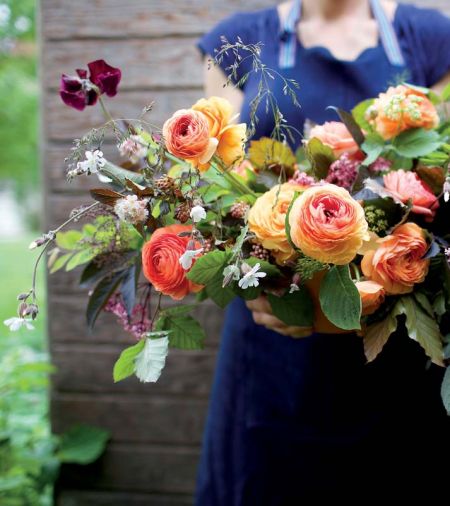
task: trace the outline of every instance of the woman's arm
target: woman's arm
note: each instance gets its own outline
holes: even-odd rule
[[[212,58],[207,56],[204,61],[204,88],[207,99],[212,96],[217,96],[225,98],[232,104],[233,108],[236,112],[240,112],[243,102],[243,95],[242,91],[230,84],[227,85],[227,80],[225,75],[221,68],[211,63]]]

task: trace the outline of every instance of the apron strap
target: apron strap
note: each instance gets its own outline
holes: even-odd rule
[[[295,64],[297,41],[297,25],[300,20],[301,14],[301,0],[294,0],[292,7],[281,27],[279,37],[280,37],[279,66],[282,69],[286,69],[293,68]],[[372,13],[378,25],[378,29],[382,44],[388,59],[392,65],[399,66],[404,66],[405,64],[395,31],[379,1],[380,0],[369,0]]]

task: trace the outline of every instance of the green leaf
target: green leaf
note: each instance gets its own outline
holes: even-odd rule
[[[100,167],[98,172],[120,183],[121,185],[126,187],[126,181],[127,179],[131,181],[136,184],[140,185],[145,184],[145,180],[142,174],[125,169],[118,166],[106,160],[105,159],[105,164],[101,169]]]
[[[363,144],[365,137],[360,127],[352,115],[352,114],[338,107],[331,106],[326,109],[332,109],[336,111],[339,117],[346,127],[358,146],[360,146]]]
[[[326,274],[321,283],[319,296],[321,307],[328,320],[338,327],[345,330],[360,329],[361,305],[361,298],[357,289],[351,278],[348,264],[341,266],[333,266]]]
[[[244,225],[246,226],[242,227],[239,235],[236,239],[235,245],[234,245],[232,249],[233,257],[234,258],[240,253],[245,240],[249,229],[248,225]]]
[[[50,269],[50,273],[52,274],[64,267],[64,266],[74,253],[70,252],[65,254],[58,257],[53,264]]]
[[[313,138],[308,141],[305,149],[312,166],[312,174],[317,180],[325,179],[327,175],[331,164],[335,161],[335,157],[333,151],[330,147],[325,145],[317,138]]]
[[[101,280],[95,288],[89,299],[86,313],[88,326],[91,331],[100,312],[118,286],[123,277],[124,273],[122,271],[111,276],[109,276]]]
[[[281,273],[277,266],[259,258],[251,256],[245,259],[244,262],[248,264],[250,267],[254,267],[258,262],[260,265],[260,271],[266,273],[268,277],[280,277]]]
[[[426,155],[436,150],[440,147],[441,143],[439,135],[436,131],[419,128],[420,129],[412,129],[402,133],[392,140],[392,144],[398,154],[405,157],[414,158]]]
[[[450,100],[450,83],[444,87],[444,89],[441,94],[441,100],[444,102],[446,102]]]
[[[194,310],[197,306],[197,304],[187,304],[183,305],[179,305],[172,307],[166,308],[159,314],[163,315],[174,316],[178,316],[185,315]]]
[[[366,137],[364,142],[362,143],[361,148],[367,155],[363,163],[366,166],[372,164],[381,154],[385,146],[385,142],[382,137],[375,133],[369,133]]]
[[[223,287],[223,282],[224,278],[222,272],[218,272],[206,285],[206,293],[220,308],[224,308],[235,298],[235,294],[233,290],[230,286]]]
[[[300,193],[296,191],[291,201],[286,214],[285,218],[285,222],[286,236],[289,243],[292,248],[296,251],[300,250],[299,249],[293,242],[291,238],[291,232],[290,234],[291,229],[289,220],[291,211],[294,203],[300,194]]]
[[[69,230],[65,232],[58,232],[56,235],[56,243],[58,247],[68,250],[74,250],[79,249],[78,241],[80,241],[83,237],[82,233],[77,230]]]
[[[253,300],[257,298],[261,295],[262,290],[262,286],[255,287],[251,287],[244,289],[240,288],[237,283],[235,283],[232,288],[235,294],[245,300]]]
[[[413,297],[402,297],[397,304],[401,313],[407,317],[405,323],[409,337],[418,342],[422,347],[427,355],[435,364],[443,366],[443,339],[438,325],[436,321],[425,313],[416,302]]]
[[[445,296],[443,292],[439,292],[436,297],[433,303],[433,309],[435,314],[439,316],[443,316],[446,312],[446,309]]]
[[[99,458],[104,451],[108,440],[110,436],[109,432],[101,428],[84,425],[77,425],[72,428],[61,436],[57,455],[60,461],[64,463],[88,464],[93,462]]]
[[[369,99],[359,103],[353,108],[351,112],[355,120],[361,128],[369,132],[372,130],[372,127],[365,117],[366,110],[374,103],[374,99]]]
[[[73,255],[67,263],[65,267],[65,271],[70,271],[81,265],[85,264],[91,261],[96,255],[95,251],[91,249],[84,249],[79,251]]]
[[[374,360],[382,350],[391,335],[397,328],[398,323],[396,315],[401,314],[395,306],[393,310],[384,320],[375,323],[367,327],[363,338],[365,355],[368,362],[370,362]]]
[[[231,191],[216,184],[212,184],[199,188],[199,192],[202,196],[205,203],[209,203],[213,202],[226,195],[230,194]]]
[[[296,162],[296,158],[290,147],[284,143],[268,137],[263,137],[258,140],[251,141],[249,150],[248,151],[249,160],[254,166],[260,170],[267,168],[279,167],[291,168]]]
[[[134,345],[123,350],[118,359],[114,365],[113,372],[113,376],[114,382],[120,381],[134,374],[135,366],[135,360],[137,355],[143,350],[145,343],[145,339],[141,339],[138,343]]]
[[[81,275],[79,283],[81,288],[89,288],[107,275],[112,275],[112,273],[120,270],[124,270],[126,264],[136,257],[139,253],[138,251],[132,250],[121,253],[121,255],[116,262],[108,262],[100,268],[98,263],[95,259],[88,264],[84,269]]]
[[[227,264],[231,256],[229,252],[215,250],[204,255],[198,258],[193,266],[187,274],[187,278],[195,283],[207,285],[210,280],[214,278],[217,273],[222,274],[223,270]]]
[[[203,349],[204,345],[205,335],[204,331],[198,322],[192,316],[174,316],[166,315],[164,318],[164,328],[160,330],[170,330],[169,337],[169,346],[175,348],[188,350]]]
[[[450,416],[450,367],[449,365],[446,369],[443,381],[441,388],[441,394],[444,405],[447,412]]]
[[[426,295],[422,292],[415,291],[413,295],[419,305],[428,315],[429,316],[433,318],[434,317],[434,313],[433,308]]]
[[[299,290],[292,293],[288,293],[281,297],[278,297],[272,294],[268,293],[268,300],[271,306],[274,315],[288,325],[307,327],[312,327],[314,316],[314,311],[312,299],[306,287],[302,286]]]

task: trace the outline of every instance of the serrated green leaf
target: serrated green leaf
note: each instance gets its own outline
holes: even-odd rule
[[[373,163],[381,154],[385,146],[385,142],[382,137],[375,133],[371,133],[366,135],[365,141],[362,144],[361,148],[367,155],[363,162],[364,165],[367,166]]]
[[[216,250],[208,253],[198,258],[192,268],[187,274],[188,279],[198,284],[207,285],[210,280],[214,278],[216,274],[220,272],[222,274],[223,270],[227,264],[231,256],[230,252]]]
[[[261,295],[262,290],[262,286],[255,287],[251,287],[244,289],[240,288],[236,282],[232,287],[233,290],[235,294],[245,300],[253,300],[257,298]]]
[[[449,415],[450,415],[450,367],[449,365],[446,369],[444,376],[443,382],[441,386],[441,396],[446,410]]]
[[[213,202],[226,195],[230,194],[230,190],[222,187],[216,184],[212,184],[199,188],[199,192],[202,196],[205,203],[209,203]]]
[[[175,348],[188,350],[203,349],[204,345],[205,335],[204,331],[198,322],[192,316],[177,316],[173,317],[166,315],[165,318],[165,326],[164,330],[170,330],[169,337],[169,346]]]
[[[368,99],[360,103],[353,108],[351,112],[355,120],[361,128],[368,132],[372,130],[372,127],[365,117],[365,114],[368,108],[374,103],[374,99]]]
[[[145,339],[141,339],[139,342],[134,345],[123,350],[114,365],[113,372],[113,376],[114,382],[118,382],[134,374],[135,366],[135,359],[137,355],[141,352],[144,347],[145,343]]]
[[[446,309],[445,296],[443,292],[440,292],[436,297],[433,303],[433,309],[435,313],[439,316],[441,316],[445,314],[446,313]]]
[[[306,145],[305,150],[306,154],[312,165],[312,172],[315,178],[319,180],[326,178],[331,164],[335,161],[335,157],[333,151],[330,147],[325,145],[317,138],[311,138]]]
[[[84,249],[79,251],[72,256],[65,266],[65,271],[70,271],[81,265],[85,264],[91,261],[97,254],[91,249]]]
[[[108,440],[110,436],[109,432],[101,428],[84,425],[77,425],[62,435],[60,441],[57,455],[60,461],[64,463],[88,464],[97,460],[104,451]]]
[[[396,152],[401,156],[412,158],[424,156],[438,149],[441,145],[439,134],[436,131],[420,128],[418,129],[412,129],[402,133],[392,140],[392,145]]]
[[[65,254],[58,257],[52,265],[50,269],[50,273],[52,274],[63,268],[65,264],[66,264],[73,254],[73,252],[70,252]]]
[[[357,289],[351,278],[348,265],[339,266],[334,265],[326,274],[321,283],[319,296],[321,307],[328,320],[338,327],[347,330],[360,329],[361,307],[361,298]]]
[[[224,278],[222,272],[219,272],[210,280],[206,286],[206,293],[220,308],[224,308],[235,298],[235,294],[233,290],[230,286],[223,287],[223,282]]]
[[[420,306],[430,317],[434,317],[434,313],[433,308],[426,295],[422,292],[414,292],[413,295],[416,300],[416,301]]]
[[[422,347],[429,358],[437,365],[443,365],[443,338],[440,332],[439,326],[435,320],[426,314],[412,297],[402,297],[397,304],[400,312],[406,316],[405,324],[408,331],[409,337],[418,342]]]
[[[286,294],[281,297],[278,297],[272,294],[268,294],[268,300],[271,306],[274,315],[286,324],[290,325],[306,327],[312,327],[314,316],[314,309],[312,299],[306,287],[302,286],[298,291]]]
[[[69,230],[65,232],[57,232],[55,241],[58,247],[68,250],[74,250],[79,249],[78,243],[83,237],[82,231],[74,230]]]
[[[444,89],[441,94],[441,100],[444,102],[446,102],[450,100],[450,83],[444,87]]]
[[[368,326],[364,333],[363,341],[364,343],[364,350],[367,361],[370,362],[374,360],[382,350],[391,335],[398,327],[397,315],[401,313],[394,307],[393,311],[383,320]]]

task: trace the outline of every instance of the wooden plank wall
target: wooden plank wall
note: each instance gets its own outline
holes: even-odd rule
[[[87,335],[83,316],[86,296],[77,286],[77,273],[52,275],[48,280],[49,332],[52,357],[58,369],[53,381],[51,406],[53,428],[58,432],[77,422],[100,425],[112,431],[112,440],[102,460],[88,469],[66,466],[59,483],[57,503],[62,506],[144,506],[183,506],[191,504],[201,438],[222,318],[221,312],[209,304],[201,308],[199,315],[208,332],[208,343],[205,351],[192,353],[172,352],[161,380],[155,385],[142,385],[132,379],[114,385],[111,376],[112,366],[121,349],[131,341],[107,315],[101,317],[93,334]],[[71,141],[103,120],[98,108],[90,108],[80,113],[64,106],[58,97],[57,88],[61,72],[71,73],[91,60],[102,58],[124,71],[119,95],[108,103],[114,115],[137,118],[143,106],[155,100],[152,122],[159,125],[175,110],[188,106],[201,96],[202,76],[200,58],[194,45],[196,39],[220,19],[239,9],[249,10],[272,5],[272,0],[227,0],[105,0],[40,0],[42,101],[42,141],[46,226],[50,228],[61,221],[75,207],[87,200],[83,192],[92,183],[87,179],[79,179],[68,186],[65,180],[63,161],[70,148]],[[450,10],[450,0],[423,0],[418,3]],[[115,148],[111,144],[105,148],[106,154],[115,157]]]

